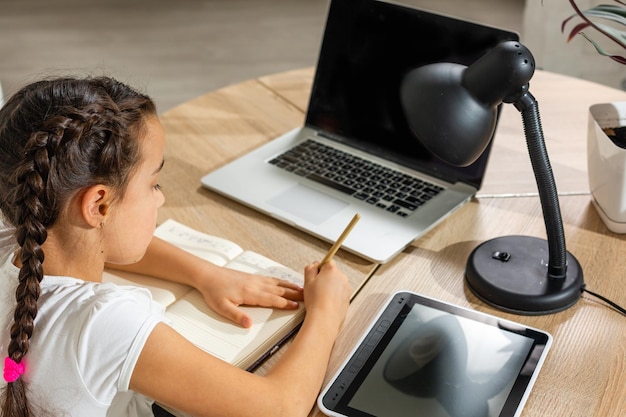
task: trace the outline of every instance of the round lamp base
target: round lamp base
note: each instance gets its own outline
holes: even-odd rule
[[[584,285],[582,268],[574,256],[567,252],[567,276],[561,279],[549,278],[547,273],[549,253],[547,240],[526,236],[505,236],[486,241],[474,249],[468,260],[466,268],[466,281],[470,289],[478,298],[499,309],[517,314],[532,315],[550,314],[564,310],[575,304],[581,296]]]

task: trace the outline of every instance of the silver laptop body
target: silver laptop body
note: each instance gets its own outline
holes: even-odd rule
[[[469,65],[502,40],[518,40],[517,34],[392,3],[374,0],[331,0],[305,124],[208,174],[201,179],[202,185],[329,242],[335,241],[357,211],[361,218],[342,247],[373,262],[385,263],[469,200],[480,187],[487,164],[490,148],[475,162],[467,167],[453,167],[431,155],[408,130],[399,103],[399,83],[404,73],[417,66],[435,62],[456,62]],[[314,158],[308,163],[300,158]]]

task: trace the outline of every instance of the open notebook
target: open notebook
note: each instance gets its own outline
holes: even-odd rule
[[[244,369],[253,369],[276,350],[278,346],[298,328],[304,317],[304,308],[302,304],[298,310],[283,310],[255,307],[241,307],[254,319],[251,328],[245,329],[218,315],[209,308],[198,291],[188,286],[142,275],[118,271],[106,270],[103,277],[103,282],[111,282],[121,285],[132,285],[147,288],[152,294],[153,299],[166,307],[166,316],[172,323],[173,328],[197,346],[229,363]],[[205,234],[170,219],[161,224],[155,231],[156,236],[215,264],[242,271],[280,278],[303,285],[302,275],[260,254],[245,250],[231,241]]]

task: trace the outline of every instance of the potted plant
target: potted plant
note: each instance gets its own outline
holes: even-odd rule
[[[593,196],[593,203],[601,218],[610,230],[617,233],[626,233],[626,177],[624,167],[626,163],[626,102],[599,103],[590,107],[590,120],[588,136],[588,170],[590,190]],[[568,42],[578,35],[582,36],[593,45],[597,52],[621,64],[626,64],[626,59],[619,51],[626,51],[626,3],[622,0],[614,0],[615,4],[601,4],[582,11],[574,0],[568,0],[575,12],[561,23],[561,30],[564,34],[568,25],[573,24],[569,31]],[[600,34],[605,45],[610,45],[615,53],[608,52],[600,43],[585,32],[588,28]]]
[[[626,50],[626,32],[622,27],[626,27],[626,2],[619,0],[614,0],[615,4],[602,4],[583,10],[580,9],[574,0],[568,0],[575,12],[561,23],[561,31],[565,34],[566,26],[573,20],[580,20],[569,30],[568,42],[572,40],[576,35],[581,35],[594,46],[599,54],[606,56],[619,63],[626,65],[626,59],[624,56],[608,52],[595,40],[584,32],[584,30],[590,28],[602,34],[605,38],[618,45],[622,50]]]

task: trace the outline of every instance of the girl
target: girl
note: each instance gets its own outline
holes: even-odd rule
[[[13,228],[17,247],[0,235],[0,347],[4,354],[2,416],[150,416],[153,400],[196,416],[250,415],[295,416],[308,414],[323,380],[331,349],[346,312],[351,291],[346,276],[331,262],[318,271],[318,263],[306,266],[303,291],[285,282],[228,271],[211,265],[152,237],[158,208],[165,202],[157,180],[163,164],[164,134],[151,99],[108,77],[80,79],[62,78],[37,82],[23,88],[10,98],[0,112],[0,209],[6,222]],[[245,304],[293,308],[295,301],[303,297],[308,315],[290,347],[265,377],[246,372],[199,350],[169,327],[163,317],[163,308],[152,301],[147,290],[100,283],[104,265],[114,265],[195,285],[203,294],[208,304],[225,316],[247,327],[251,321],[236,306]]]

